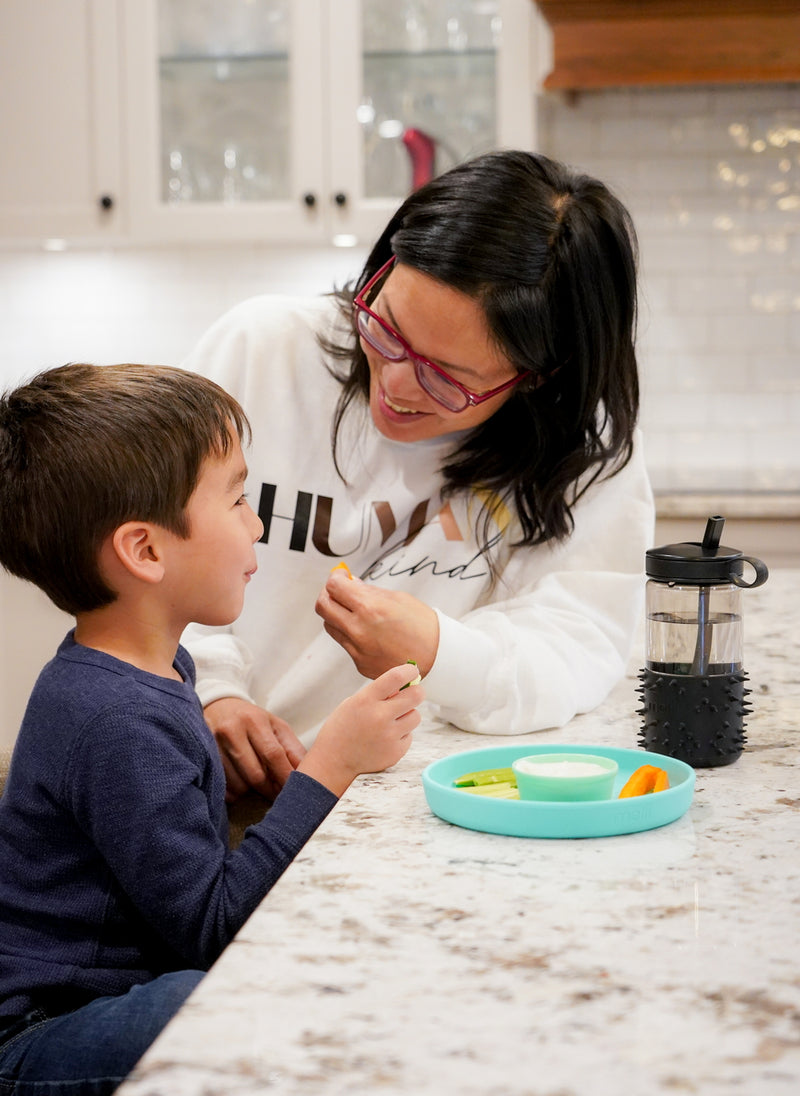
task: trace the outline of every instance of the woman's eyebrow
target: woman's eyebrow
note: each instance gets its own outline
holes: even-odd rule
[[[475,369],[454,363],[450,363],[440,360],[429,359],[448,372],[458,372],[475,378],[480,382],[484,380],[481,374]],[[390,304],[387,300],[385,306],[388,318],[391,324],[399,334],[405,338],[404,334],[397,322]]]

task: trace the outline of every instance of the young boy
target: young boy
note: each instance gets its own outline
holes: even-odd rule
[[[188,622],[226,626],[240,613],[263,527],[242,493],[247,470],[241,448],[250,428],[238,404],[214,383],[186,371],[160,367],[69,365],[51,370],[0,399],[0,562],[8,571],[35,583],[77,622],[37,681],[21,727],[0,813],[0,1092],[109,1093],[120,1083],[358,774],[386,769],[406,753],[423,696],[413,665],[396,666],[336,708],[261,822],[249,828],[237,851],[228,850],[224,771],[193,687],[193,663],[178,641]]]

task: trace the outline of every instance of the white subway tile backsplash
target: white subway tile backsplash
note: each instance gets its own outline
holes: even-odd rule
[[[794,233],[789,235],[787,243],[787,251],[786,258],[789,269],[796,272],[800,269],[800,233]],[[793,280],[793,288],[797,288],[800,293],[800,285],[795,277]]]
[[[778,428],[762,432],[754,440],[759,462],[764,465],[769,464],[776,469],[778,483],[782,482],[788,488],[800,470],[800,447],[796,431]]]
[[[701,429],[710,421],[710,403],[712,398],[710,394],[704,392],[660,393],[657,398],[648,398],[646,393],[642,405],[641,423],[645,432],[668,429],[672,424],[679,424],[682,431]]]
[[[592,120],[592,130],[594,142],[604,155],[627,156],[629,150],[633,144],[643,157],[660,156],[666,159],[669,154],[669,149],[665,147],[665,134],[661,127],[653,125],[650,118],[630,112],[623,114],[606,114]]]
[[[661,124],[669,125],[694,116],[705,118],[713,111],[714,91],[711,87],[659,87],[657,88],[637,88],[631,97],[630,108],[632,112],[657,120]]]
[[[748,386],[751,391],[760,391],[784,396],[787,405],[791,407],[792,421],[800,423],[797,399],[800,392],[800,353],[768,352],[759,352],[750,356],[748,364]]]
[[[710,336],[712,346],[717,350],[742,353],[759,350],[781,350],[787,346],[788,326],[787,317],[782,314],[763,313],[753,310],[734,315],[712,316],[710,320]]]
[[[736,116],[745,119],[762,115],[769,117],[786,110],[791,111],[798,107],[797,85],[789,83],[761,85],[746,83],[737,85],[722,85],[711,91],[709,102],[709,112],[722,118]]]
[[[642,333],[639,344],[643,354],[643,369],[647,370],[646,353],[652,350],[663,354],[669,352],[672,358],[687,355],[698,361],[699,351],[717,348],[711,339],[710,319],[704,315],[688,315],[676,321],[674,317],[666,315],[659,317],[653,317],[648,328]]]
[[[696,104],[692,102],[686,112],[679,110],[667,127],[661,124],[652,128],[664,131],[662,147],[667,153],[671,150],[680,149],[683,155],[691,152],[706,158],[711,154],[724,157],[732,148],[732,135],[728,126],[719,125],[710,130],[708,124],[708,115]]]
[[[650,195],[651,201],[654,196],[663,195],[669,196],[678,192],[684,197],[694,194],[705,195],[713,184],[714,174],[713,167],[704,159],[679,153],[672,149],[672,155],[651,155],[638,153],[634,173],[635,184],[638,192]]]
[[[786,84],[635,89],[579,94],[571,104],[558,97],[542,96],[540,133],[543,150],[604,178],[629,206],[640,238],[642,301],[639,345],[648,464],[657,488],[665,490],[799,490],[800,482],[800,331],[800,84]],[[582,146],[572,140],[576,133],[585,133],[587,121],[591,132]]]
[[[721,429],[727,428],[749,434],[758,434],[778,430],[788,431],[790,425],[789,408],[786,400],[778,396],[757,392],[750,392],[744,401],[738,393],[721,391],[710,399],[708,420],[712,428]]]
[[[648,353],[642,365],[643,390],[653,397],[660,397],[664,393],[690,394],[700,392],[706,392],[713,396],[717,392],[733,392],[739,395],[751,391],[750,369],[746,360],[741,356],[702,351],[677,354],[658,351]]]
[[[798,356],[796,360],[796,369],[800,372],[800,310],[795,305],[795,309],[789,319],[788,324],[789,335],[788,344],[792,351],[796,352]]]
[[[645,277],[652,268],[662,272],[668,271],[683,274],[689,272],[706,271],[710,268],[713,242],[709,237],[699,233],[680,231],[670,235],[653,234],[652,236],[643,236],[640,230],[639,235],[640,257],[641,264]]]

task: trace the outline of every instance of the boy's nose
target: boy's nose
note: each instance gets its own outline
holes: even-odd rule
[[[250,505],[249,503],[246,503],[251,518],[252,534],[253,543],[258,542],[262,537],[264,530],[264,526],[262,521]]]

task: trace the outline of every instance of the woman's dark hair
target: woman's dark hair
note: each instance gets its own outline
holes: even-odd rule
[[[517,543],[529,545],[566,537],[572,530],[572,505],[597,477],[619,471],[630,459],[640,397],[635,352],[637,247],[634,229],[625,207],[602,183],[541,155],[518,151],[500,151],[482,155],[439,176],[406,199],[375,244],[357,283],[336,293],[343,313],[352,321],[352,298],[390,257],[480,301],[495,343],[520,371],[531,373],[492,417],[469,432],[444,466],[445,497],[476,485],[513,501],[523,531]],[[326,349],[350,368],[339,378],[343,386],[333,423],[334,460],[342,418],[353,400],[369,396],[369,369],[353,326],[353,340]]]
[[[100,366],[76,363],[45,371],[14,391],[0,395],[0,563],[9,572],[38,585],[60,609],[72,614],[98,609],[116,599],[99,570],[99,551],[104,539],[125,521],[151,521],[186,539],[190,533],[186,506],[196,486],[205,457],[229,453],[233,431],[243,441],[249,437],[249,423],[237,402],[214,382],[190,372],[170,367],[126,364]]]

